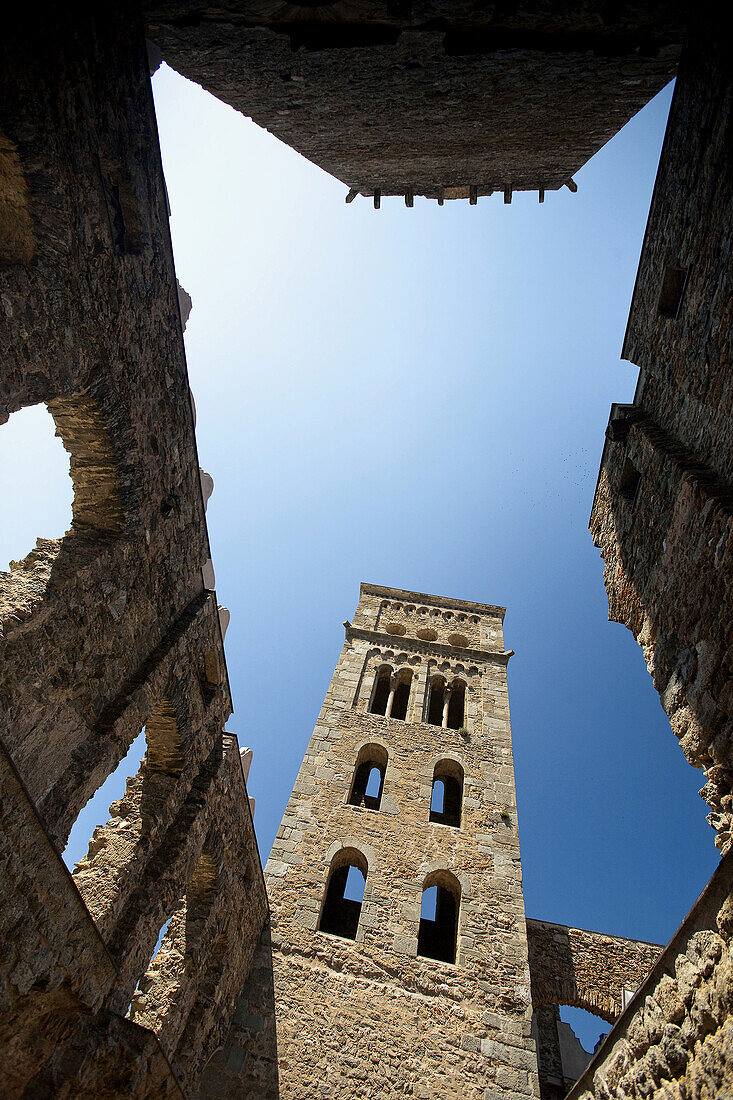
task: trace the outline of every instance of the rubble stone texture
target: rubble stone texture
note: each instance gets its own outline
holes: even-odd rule
[[[436,0],[407,4],[388,2],[291,5],[250,0],[230,0],[218,5],[152,0],[148,5],[148,35],[172,66],[248,116],[360,194],[420,195],[468,199],[498,191],[553,189],[559,188],[674,75],[684,28],[682,4],[611,5],[599,2],[498,4]]]
[[[3,770],[0,878],[0,1093],[5,1097],[178,1097],[188,1092],[224,1033],[266,915],[266,896],[236,739],[222,732],[231,707],[216,600],[203,584],[202,565],[210,559],[159,153],[142,28],[136,8],[117,4],[91,18],[14,14],[0,44],[0,347],[0,423],[22,406],[46,403],[69,455],[74,494],[72,529],[60,540],[39,539],[0,579],[0,732]],[[76,816],[145,727],[147,748],[143,763],[71,878],[59,857]],[[168,936],[149,968],[159,930],[173,913]]]
[[[714,37],[692,37],[679,75],[659,168],[623,352],[642,369],[634,404],[613,407],[591,519],[591,531],[605,561],[604,578],[608,592],[610,618],[628,625],[639,642],[673,729],[689,762],[706,773],[703,791],[721,851],[730,846],[733,801],[733,591],[731,587],[733,491],[731,332],[733,317],[732,253],[731,245],[733,84],[728,56]]]
[[[557,1098],[568,1082],[556,1017],[559,1001],[594,1009],[611,1022],[657,948],[524,918],[500,609],[366,586],[269,864],[270,919],[237,741],[223,730],[231,709],[222,637],[229,613],[217,607],[204,510],[212,479],[199,471],[181,329],[187,302],[177,294],[149,78],[161,52],[145,44],[145,29],[173,65],[267,127],[359,192],[475,199],[488,191],[559,187],[671,76],[686,38],[623,353],[642,368],[635,402],[613,406],[590,525],[603,556],[611,616],[634,631],[687,760],[702,770],[717,846],[729,852],[733,816],[731,547],[732,71],[721,26],[701,4],[687,36],[685,11],[673,4],[371,4],[183,3],[152,0],[145,12],[132,2],[81,9],[12,9],[0,45],[0,424],[23,406],[46,403],[68,453],[74,488],[73,523],[65,537],[22,548],[0,584],[0,1090],[8,1098],[352,1097],[518,1097]],[[573,1090],[573,1097],[705,1100],[733,1092],[730,955],[733,871],[730,852]],[[59,856],[79,812],[145,728],[147,756],[71,876]],[[447,884],[455,873],[461,897],[456,964],[418,956],[420,897],[425,882]],[[351,854],[368,873],[355,941],[318,930],[328,871]],[[461,675],[468,701],[461,730],[426,722],[426,688],[435,672]],[[461,826],[429,822],[430,785],[436,760],[465,777]],[[380,808],[346,804],[359,752],[368,744],[388,761]],[[393,703],[408,672],[411,680],[405,718],[370,713],[373,684],[383,662],[393,670]],[[529,1023],[533,1008],[540,1072]]]
[[[531,1028],[532,1007],[561,1003],[583,1005],[612,1021],[620,1010],[621,989],[639,984],[661,948],[534,921],[525,922],[514,784],[502,608],[364,584],[337,666],[266,868],[271,917],[247,988],[238,1004],[227,1046],[215,1056],[202,1081],[200,1097],[305,1097],[320,1092],[332,1097],[535,1097],[539,1086]],[[456,963],[438,961],[418,954],[422,888],[448,873],[461,884]],[[329,871],[345,852],[358,853],[366,870],[366,885],[355,940],[319,930]],[[429,821],[435,765],[447,761],[459,766],[465,776],[459,826]],[[430,723],[430,684],[435,675],[467,683],[463,724],[458,730]],[[387,665],[397,680],[407,671],[412,678],[405,720],[370,712],[376,676]],[[380,808],[350,804],[354,773],[367,745],[386,764]]]

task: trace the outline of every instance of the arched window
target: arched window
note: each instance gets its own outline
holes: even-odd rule
[[[375,810],[380,808],[381,800],[388,757],[387,751],[381,746],[376,744],[369,744],[360,750],[355,768],[349,800],[349,805],[362,806]]]
[[[456,958],[457,933],[461,892],[460,884],[455,876],[446,870],[438,870],[428,875],[424,881],[418,939],[418,955],[443,962],[454,963]]]
[[[356,938],[368,868],[364,854],[353,848],[343,848],[335,855],[331,865],[328,882],[319,924],[320,931],[352,940]]]
[[[370,708],[371,713],[402,720],[406,720],[412,674],[411,670],[403,669],[394,674],[390,666],[384,665],[378,669],[375,679]]]
[[[433,780],[429,818],[430,822],[456,827],[460,827],[464,775],[462,767],[457,762],[450,760],[442,760],[435,765]]]
[[[462,728],[464,724],[465,700],[466,684],[461,680],[455,679],[450,686],[450,697],[448,706],[447,723],[448,728],[457,730]]]
[[[446,685],[445,680],[443,676],[437,675],[432,678],[430,685],[430,691],[428,709],[428,723],[439,726],[443,724],[444,697]]]
[[[395,719],[406,720],[412,674],[409,670],[403,670],[398,674],[398,678],[394,686],[394,693],[391,708],[388,706],[387,715]]]
[[[370,706],[370,712],[379,715],[385,715],[390,693],[390,686],[392,671],[390,666],[385,665],[380,667],[377,671],[374,684]]]

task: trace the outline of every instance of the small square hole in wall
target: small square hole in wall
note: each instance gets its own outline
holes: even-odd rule
[[[624,466],[619,484],[619,491],[622,498],[633,505],[636,500],[641,479],[641,475],[630,460],[627,459]]]
[[[664,272],[658,302],[658,314],[663,317],[674,319],[678,314],[688,275],[687,269],[673,266],[667,266]]]

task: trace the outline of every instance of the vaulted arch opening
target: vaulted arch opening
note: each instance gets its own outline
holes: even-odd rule
[[[450,697],[448,705],[447,720],[447,727],[456,730],[460,729],[464,726],[466,685],[464,681],[459,679],[454,679],[450,686]]]
[[[409,701],[412,678],[412,671],[403,668],[396,676],[396,681],[393,685],[393,697],[391,707],[388,705],[388,716],[400,720],[406,720]]]
[[[428,715],[427,720],[429,724],[441,726],[443,722],[444,700],[446,685],[445,678],[441,675],[436,675],[431,678],[428,705]]]

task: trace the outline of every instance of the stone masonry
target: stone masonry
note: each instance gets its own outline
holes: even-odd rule
[[[382,193],[476,200],[491,191],[575,186],[570,176],[672,75],[684,44],[623,353],[641,368],[635,401],[612,409],[590,525],[604,559],[610,616],[633,630],[687,760],[701,769],[722,864],[571,1093],[586,1100],[707,1100],[733,1091],[730,840],[733,833],[731,314],[733,94],[729,53],[715,5],[698,4],[689,32],[686,5],[369,3],[283,5],[229,0],[220,5],[128,0],[111,6],[15,7],[4,19],[0,59],[0,423],[24,406],[45,403],[70,456],[74,498],[72,527],[60,541],[40,538],[0,581],[0,1093],[13,1099],[394,1096],[557,1097],[568,1082],[555,1006],[576,1003],[614,1021],[624,991],[639,985],[657,947],[524,919],[501,620],[499,608],[365,586],[269,865],[270,919],[239,745],[224,727],[232,708],[222,644],[228,614],[217,606],[204,512],[212,481],[198,466],[177,291],[148,71],[161,56],[257,120],[378,205]],[[71,876],[59,856],[79,812],[144,728],[147,756]],[[437,889],[446,928],[457,912],[456,960],[436,958],[435,928],[419,916],[422,888]],[[429,819],[435,765],[442,767],[448,803],[461,790],[459,823]],[[350,866],[367,875],[363,901],[337,896]],[[360,788],[370,761],[384,768],[379,797]],[[533,1008],[541,1060],[538,1073],[530,1024]]]
[[[149,0],[148,35],[172,66],[251,118],[351,188],[349,199],[366,194],[379,206],[381,195],[401,195],[409,207],[417,194],[436,199],[469,199],[501,190],[509,202],[514,190],[554,190],[572,182],[572,175],[674,75],[684,31],[684,5],[673,0],[630,5],[583,0],[560,4],[529,0],[520,4],[438,0],[285,4],[255,0],[228,0],[215,4],[175,0]]]
[[[223,649],[223,618],[215,597],[162,175],[142,24],[136,7],[121,2],[84,17],[80,11],[12,12],[0,48],[0,424],[22,407],[44,402],[69,453],[74,492],[72,525],[63,539],[39,541],[0,578],[0,762],[2,766],[0,881],[0,1091],[3,1097],[177,1097],[189,1093],[206,1061],[226,1033],[231,1005],[244,982],[266,913],[266,897],[237,739],[223,730],[232,708]],[[147,749],[143,762],[71,877],[59,857],[78,813],[145,728]],[[167,936],[152,960],[159,932],[170,917]]]
[[[531,1025],[533,1007],[566,1002],[587,1007],[612,1021],[621,1010],[621,989],[638,985],[661,948],[524,919],[506,672],[501,608],[364,584],[353,622],[347,623],[345,643],[266,868],[271,917],[246,990],[237,1005],[229,1041],[204,1074],[200,1097],[277,1097],[302,1100],[319,1092],[330,1097],[513,1098],[537,1096],[539,1086]],[[456,962],[440,961],[421,954],[419,927],[423,887],[453,875],[460,888]],[[361,862],[367,880],[354,940],[322,930],[325,894],[331,871],[348,855]],[[460,825],[430,821],[432,781],[442,764],[464,777]],[[461,727],[446,727],[429,699],[435,677],[467,685]],[[353,805],[354,774],[364,754],[385,764],[380,806]],[[399,683],[410,679],[405,718],[375,713],[375,684],[386,670],[396,705]]]

